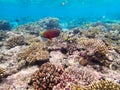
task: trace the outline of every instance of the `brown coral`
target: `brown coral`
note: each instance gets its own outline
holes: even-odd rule
[[[81,86],[73,85],[71,88],[71,90],[87,90],[85,88]]]
[[[52,90],[53,86],[58,84],[59,82],[59,78],[62,73],[63,72],[61,68],[57,67],[52,64],[48,62],[48,63],[43,64],[39,69],[40,70],[36,71],[32,77],[32,80],[31,81],[33,86],[35,90]]]
[[[32,64],[37,61],[40,61],[49,59],[49,52],[47,50],[43,50],[44,44],[45,43],[39,42],[35,43],[34,43],[29,46],[26,50],[21,52],[21,53],[18,54],[19,59],[21,60],[25,60],[30,64]]]
[[[4,69],[0,67],[0,81],[5,75],[5,70]]]
[[[16,36],[8,38],[8,40],[6,42],[6,47],[9,49],[14,47],[18,45],[24,45],[25,44],[24,37],[25,36],[19,35]]]
[[[72,86],[72,90],[120,90],[120,85],[115,83],[111,81],[105,80],[101,80],[101,81],[93,83],[93,84],[87,87],[85,87],[74,85]]]
[[[120,85],[112,82],[113,81],[104,80],[99,81],[101,82],[94,83],[90,86],[86,89],[88,90],[120,90]]]

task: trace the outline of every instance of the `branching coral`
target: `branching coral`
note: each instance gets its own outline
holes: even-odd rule
[[[32,64],[37,61],[47,60],[49,57],[49,52],[45,50],[43,50],[44,44],[45,43],[39,42],[35,43],[34,43],[29,46],[26,50],[18,54],[19,59],[21,60],[25,60],[30,64]]]
[[[48,62],[48,63],[43,64],[39,69],[40,70],[36,71],[32,77],[31,81],[33,86],[35,90],[52,90],[53,86],[58,84],[59,82],[59,78],[62,73],[63,72],[61,68],[57,67],[52,64]]]
[[[6,47],[9,49],[14,47],[18,45],[24,45],[25,44],[24,37],[25,36],[19,35],[16,36],[8,38],[7,42],[6,43]]]

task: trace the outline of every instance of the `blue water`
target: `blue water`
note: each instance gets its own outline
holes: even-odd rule
[[[11,20],[11,21],[16,19],[20,19],[27,22],[28,21],[33,21],[41,18],[50,16],[53,17],[58,17],[64,19],[68,19],[73,18],[71,19],[80,18],[87,18],[88,20],[93,19],[107,19],[105,18],[114,19],[120,19],[120,0],[0,0],[0,19],[4,19]]]

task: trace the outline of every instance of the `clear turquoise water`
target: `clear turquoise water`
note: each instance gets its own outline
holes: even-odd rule
[[[24,21],[26,19],[31,21],[34,20],[41,18],[50,16],[53,17],[58,17],[63,19],[76,18],[81,18],[94,19],[103,18],[116,19],[120,19],[120,0],[0,0],[0,19],[4,19],[13,20],[19,18],[20,18]]]

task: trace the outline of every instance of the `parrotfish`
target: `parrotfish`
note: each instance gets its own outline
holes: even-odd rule
[[[52,38],[58,37],[60,34],[60,30],[56,29],[49,29],[51,30],[46,30],[40,33],[42,37],[47,38],[51,40],[52,40]]]

